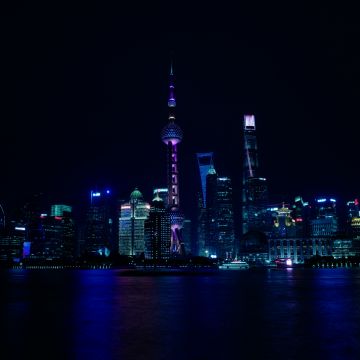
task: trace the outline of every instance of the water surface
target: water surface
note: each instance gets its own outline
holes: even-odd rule
[[[222,271],[218,275],[122,276],[119,270],[15,270],[3,271],[0,276],[1,305],[0,312],[1,346],[0,359],[19,359],[23,358],[54,359],[227,359],[235,356],[239,359],[360,359],[360,269],[334,269],[254,269],[238,271]]]

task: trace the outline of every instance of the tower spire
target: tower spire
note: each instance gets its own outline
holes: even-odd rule
[[[173,62],[171,59],[170,73],[169,82],[169,96],[168,100],[169,114],[169,119],[170,121],[174,121],[175,120],[174,109],[171,109],[176,107],[175,90],[174,81]]]
[[[182,141],[183,133],[180,127],[175,122],[175,118],[174,111],[176,104],[174,89],[174,76],[173,67],[171,62],[169,82],[169,96],[168,100],[169,116],[169,123],[162,129],[161,134],[162,141],[167,145],[167,174],[168,196],[168,209],[171,220],[171,253],[175,253],[179,254],[183,252],[183,245],[181,232],[183,225],[184,218],[179,205],[179,179],[178,156],[178,144]]]

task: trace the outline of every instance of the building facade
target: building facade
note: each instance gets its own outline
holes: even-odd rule
[[[119,254],[122,255],[139,257],[145,255],[145,221],[148,219],[151,205],[144,201],[142,193],[136,188],[130,195],[130,201],[121,205],[121,208],[119,222]]]
[[[149,212],[149,217],[144,221],[145,243],[145,259],[152,260],[154,264],[163,263],[170,257],[170,252],[171,226],[169,213],[163,201],[157,192],[156,195],[152,202]]]
[[[114,250],[116,235],[116,203],[115,198],[110,189],[106,189],[99,191],[90,191],[90,204],[87,210],[84,233],[85,241],[85,249],[84,253],[88,256],[109,256],[112,250]]]
[[[243,151],[242,155],[243,159],[242,197],[242,235],[245,235],[249,231],[253,230],[260,231],[265,231],[266,219],[266,210],[268,202],[268,190],[266,178],[258,176],[259,163],[258,160],[258,151],[256,133],[255,115],[244,115],[243,124]]]

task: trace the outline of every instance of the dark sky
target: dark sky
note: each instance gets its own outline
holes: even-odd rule
[[[244,113],[254,113],[256,118],[261,175],[268,179],[270,195],[291,201],[295,195],[303,195],[306,200],[315,195],[333,195],[349,200],[359,195],[358,127],[359,119],[360,74],[359,23],[351,9],[321,7],[308,9],[294,6],[285,8],[245,9],[232,18],[237,24],[232,30],[222,32],[201,30],[188,32],[160,31],[139,19],[135,24],[123,14],[118,17],[114,14],[63,16],[53,12],[51,16],[24,12],[4,18],[2,22],[3,99],[1,141],[2,163],[0,201],[6,209],[23,202],[33,193],[44,192],[51,202],[81,203],[88,201],[88,192],[98,186],[111,186],[120,198],[127,199],[136,185],[150,201],[153,187],[165,186],[165,147],[160,140],[160,131],[167,122],[168,73],[172,56],[176,78],[176,120],[185,133],[180,147],[181,177],[181,200],[185,211],[191,211],[198,183],[195,152],[214,151],[218,174],[232,176],[236,194],[241,182],[241,124]],[[173,28],[163,24],[167,30]]]

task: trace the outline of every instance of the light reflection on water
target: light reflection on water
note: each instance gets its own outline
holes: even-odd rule
[[[31,355],[46,359],[221,359],[237,354],[240,359],[274,359],[280,357],[284,359],[358,359],[360,352],[360,269],[337,269],[260,269],[240,271],[224,271],[217,275],[175,276],[120,276],[118,270],[56,270],[52,271],[18,270],[1,273],[1,349],[10,351],[15,359]]]

